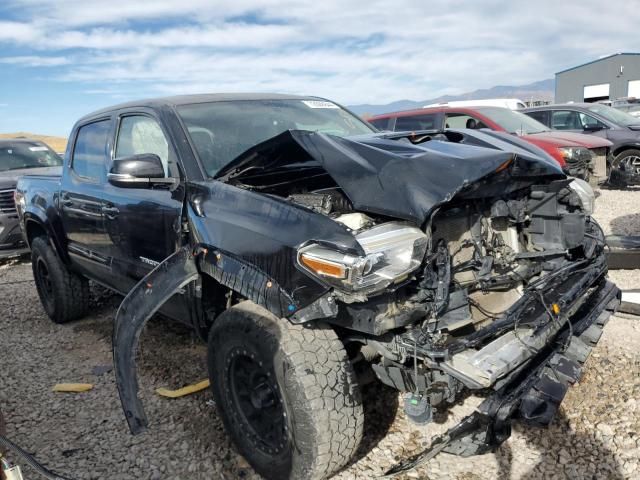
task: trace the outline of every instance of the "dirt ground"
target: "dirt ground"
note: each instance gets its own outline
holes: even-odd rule
[[[76,479],[215,479],[258,478],[229,442],[209,390],[179,399],[166,399],[153,392],[159,387],[177,388],[206,378],[205,346],[187,329],[158,317],[150,322],[142,337],[139,364],[141,394],[150,422],[150,430],[137,437],[130,436],[120,406],[112,367],[111,344],[112,321],[120,298],[95,288],[90,317],[67,325],[53,325],[46,317],[38,300],[28,262],[0,265],[0,406],[6,419],[8,436],[54,470]],[[640,318],[613,316],[586,365],[583,380],[569,390],[558,417],[549,429],[527,429],[516,425],[512,437],[495,453],[465,459],[444,454],[404,477],[428,479],[485,479],[640,478]],[[478,399],[471,397],[453,408],[445,420],[422,427],[412,426],[398,407],[398,395],[383,387],[370,387],[365,390],[366,414],[365,439],[353,464],[336,476],[341,479],[365,479],[379,475],[388,467],[424,447],[433,435],[443,431],[471,410]],[[640,191],[623,192],[603,191],[597,202],[596,216],[608,233],[640,233]],[[613,271],[611,277],[623,289],[640,289],[640,271]],[[51,392],[54,384],[64,382],[94,383],[94,389],[85,393],[65,394]],[[25,468],[25,478],[38,478]]]

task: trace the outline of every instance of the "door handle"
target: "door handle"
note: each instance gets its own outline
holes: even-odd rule
[[[113,206],[103,205],[101,208],[102,213],[108,218],[112,219],[116,217],[119,213],[119,209]]]
[[[73,201],[68,194],[67,195],[66,193],[61,196],[60,203],[64,206],[71,206],[73,205]]]

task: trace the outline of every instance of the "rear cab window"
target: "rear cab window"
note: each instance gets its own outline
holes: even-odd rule
[[[527,115],[543,124],[547,126],[549,126],[548,116],[548,112],[546,111],[532,111],[530,112],[526,112]]]
[[[438,115],[435,113],[430,114],[422,114],[418,115],[397,117],[394,131],[410,131],[427,130],[440,129],[440,127],[437,123],[437,119]]]
[[[447,113],[445,119],[445,128],[465,128],[474,129],[487,128],[487,126],[480,120],[472,116],[465,113]]]
[[[368,120],[368,122],[378,129],[381,130],[389,130],[390,118],[383,118],[379,119],[374,119]]]
[[[93,122],[80,127],[76,136],[71,163],[71,170],[81,179],[97,183],[103,181],[105,177],[105,161],[107,157],[106,149],[111,128],[111,119],[106,119]]]

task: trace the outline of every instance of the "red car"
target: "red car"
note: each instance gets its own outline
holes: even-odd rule
[[[496,131],[512,133],[539,147],[555,158],[568,175],[599,183],[607,180],[607,156],[612,143],[602,138],[576,133],[553,131],[541,123],[522,113],[501,107],[448,107],[444,106],[383,114],[372,117],[367,120],[381,130],[400,131],[441,130],[449,128],[464,128],[481,129],[486,128]]]

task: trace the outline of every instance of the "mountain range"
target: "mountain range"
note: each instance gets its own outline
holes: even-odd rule
[[[361,115],[374,115],[396,111],[403,110],[417,109],[429,104],[460,100],[476,100],[492,98],[517,98],[524,101],[537,100],[553,101],[555,89],[555,79],[547,79],[525,85],[515,86],[496,86],[485,89],[480,89],[458,95],[446,95],[421,101],[403,100],[399,100],[384,104],[369,104],[353,105],[348,107],[355,113]]]

